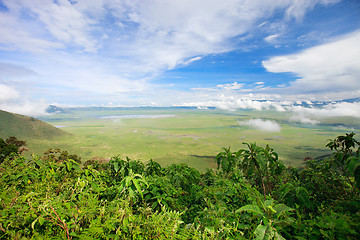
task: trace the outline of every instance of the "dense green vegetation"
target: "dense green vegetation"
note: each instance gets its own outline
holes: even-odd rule
[[[65,151],[50,150],[41,156],[34,156],[30,159],[24,158],[14,150],[6,156],[0,166],[0,239],[183,239],[356,239],[360,238],[360,143],[354,138],[354,134],[350,133],[330,140],[327,146],[333,153],[330,158],[314,160],[308,158],[303,168],[285,168],[275,151],[268,146],[262,147],[254,143],[244,144],[244,148],[234,152],[230,148],[225,148],[216,156],[217,170],[210,169],[203,173],[185,164],[173,164],[164,168],[156,162],[151,160],[145,164],[139,160],[123,159],[118,156],[112,157],[110,161],[92,160],[80,164],[79,156],[69,154]]]

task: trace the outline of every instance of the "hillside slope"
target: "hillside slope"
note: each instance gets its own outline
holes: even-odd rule
[[[50,139],[65,136],[70,134],[49,124],[34,118],[17,114],[15,114],[0,110],[0,138],[6,138],[10,136],[15,136],[19,139]]]

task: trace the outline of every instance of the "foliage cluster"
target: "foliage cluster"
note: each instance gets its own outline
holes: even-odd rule
[[[26,159],[15,151],[5,156],[0,166],[0,233],[0,239],[174,239],[360,239],[360,216],[359,173],[360,169],[359,144],[352,133],[332,139],[327,146],[335,152],[331,158],[320,160],[308,160],[303,168],[285,168],[272,148],[268,146],[263,148],[255,144],[245,144],[246,148],[232,153],[229,147],[217,155],[218,169],[202,173],[184,164],[174,164],[165,168],[151,160],[145,164],[138,160],[125,159],[115,156],[108,162],[92,160],[81,163],[79,158],[64,151],[50,149],[42,156],[35,156],[31,159]]]
[[[8,157],[12,154],[21,153],[26,148],[20,148],[26,145],[26,142],[24,141],[18,140],[16,137],[12,136],[5,140],[1,138],[0,139],[0,164]]]

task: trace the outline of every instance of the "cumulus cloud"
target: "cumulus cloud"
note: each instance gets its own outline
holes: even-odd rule
[[[18,102],[14,102],[0,103],[0,109],[3,110],[14,113],[16,113],[28,116],[39,116],[48,115],[48,113],[46,113],[46,110],[49,105],[44,101],[35,101],[23,100]]]
[[[4,84],[0,84],[0,109],[3,110],[10,112],[26,115],[31,116],[36,116],[45,115],[47,111],[45,111],[48,106],[49,105],[44,102],[46,101],[31,101],[28,99],[24,98],[15,88],[8,86]]]
[[[157,101],[160,88],[166,96],[166,90],[150,81],[165,71],[184,65],[190,64],[212,54],[219,54],[238,49],[244,38],[252,38],[253,30],[261,27],[268,35],[267,41],[276,40],[279,34],[270,31],[274,14],[279,17],[276,23],[285,26],[293,19],[299,20],[317,4],[326,5],[337,1],[331,0],[296,1],[290,0],[245,0],[223,0],[220,5],[218,0],[173,0],[141,0],[123,1],[101,0],[54,1],[42,0],[2,0],[3,7],[0,13],[0,50],[11,52],[20,52],[24,56],[25,68],[37,73],[37,77],[32,79],[31,86],[42,86],[42,89],[32,87],[33,95],[46,97],[59,95],[63,96],[70,91],[80,97],[91,99],[97,96],[111,95],[109,100],[114,101],[114,96],[121,100],[128,93],[142,93],[148,96],[152,94],[156,97],[150,100],[145,96],[132,96],[132,99]],[[215,99],[215,104],[231,109],[241,106],[252,106],[259,110],[267,107],[270,103],[231,100],[233,106],[227,105],[227,100]],[[221,88],[227,91],[240,90],[245,91],[243,83],[224,84],[212,90],[216,92]],[[177,95],[190,95],[183,92]],[[19,79],[20,83],[28,82]],[[260,90],[262,84],[257,84]],[[278,104],[275,108],[281,108]]]
[[[6,85],[2,84],[0,84],[0,103],[2,102],[6,102],[11,100],[16,99],[19,97],[19,93],[14,89]]]
[[[15,64],[3,62],[0,62],[0,109],[10,112],[17,113],[25,115],[33,116],[37,116],[46,114],[45,110],[48,106],[45,101],[39,100],[31,100],[31,97],[26,93],[28,93],[27,89],[29,86],[28,82],[30,77],[38,77],[38,74],[34,71],[28,68]],[[24,83],[20,82],[24,81]]]
[[[351,117],[360,118],[360,102],[349,103],[347,102],[342,102],[338,103],[331,103],[326,105],[321,108],[308,107],[296,106],[292,106],[292,111],[300,113],[314,116],[319,117]]]
[[[225,110],[232,111],[239,109],[266,110],[286,111],[285,106],[291,103],[284,101],[274,101],[274,99],[278,99],[281,96],[274,94],[259,94],[247,93],[246,88],[244,92],[239,86],[243,87],[243,84],[234,83],[230,84],[220,85],[225,87],[220,87],[208,89],[195,89],[198,93],[193,93],[193,96],[201,96],[205,101],[191,101],[185,102],[179,105],[185,106],[208,107],[214,107]]]
[[[232,82],[234,83],[223,84],[217,85],[217,88],[228,90],[235,90],[242,89],[245,84],[236,82]]]
[[[276,121],[259,119],[249,119],[251,120],[244,121],[240,121],[237,123],[241,126],[246,126],[257,129],[262,131],[269,132],[279,132],[281,131],[281,127]]]
[[[231,97],[227,97],[226,99],[220,100],[220,99],[201,102],[188,102],[180,105],[185,106],[207,107],[215,107],[221,109],[230,111],[234,111],[238,109],[264,110],[275,109],[273,110],[280,111],[280,112],[285,111],[285,108],[283,107],[281,103],[266,100],[266,101],[255,100],[245,99],[231,99]]]
[[[360,31],[357,31],[334,41],[318,46],[307,49],[299,53],[289,55],[273,57],[268,60],[263,62],[264,67],[269,71],[277,73],[284,72],[291,72],[296,74],[300,77],[296,81],[292,82],[290,86],[284,89],[284,92],[292,93],[315,93],[325,95],[330,92],[347,92],[356,89],[360,89],[360,83],[359,79],[360,73],[360,62],[357,56],[360,56]]]
[[[298,100],[288,100],[281,95],[273,94],[248,93],[240,91],[236,89],[212,88],[206,89],[194,89],[194,93],[186,97],[193,100],[177,105],[184,106],[207,107],[214,107],[225,110],[234,111],[239,109],[262,110],[273,110],[281,112],[285,112],[286,111],[294,113],[290,120],[303,123],[314,124],[320,123],[322,118],[335,117],[349,117],[360,118],[360,101],[350,102],[343,101],[333,102],[325,101],[320,103],[304,99],[302,101]],[[225,86],[232,86],[231,83]]]
[[[299,113],[298,113],[290,118],[291,122],[292,121],[308,124],[319,124],[320,122],[320,121],[313,119],[309,118],[311,117],[305,116],[306,115],[302,112],[301,112]]]

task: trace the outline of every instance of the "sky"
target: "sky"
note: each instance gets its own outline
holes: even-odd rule
[[[351,116],[360,117],[360,103],[331,103],[323,109],[301,108],[295,104],[304,101],[310,104],[316,101],[332,101],[360,97],[360,1],[356,0],[162,0],[0,0],[0,109],[30,115],[40,115],[49,104],[61,106],[181,106],[216,107],[229,110],[239,109],[274,109],[281,111],[289,109],[302,115],[301,121],[314,121],[303,116],[313,113],[326,116]]]

